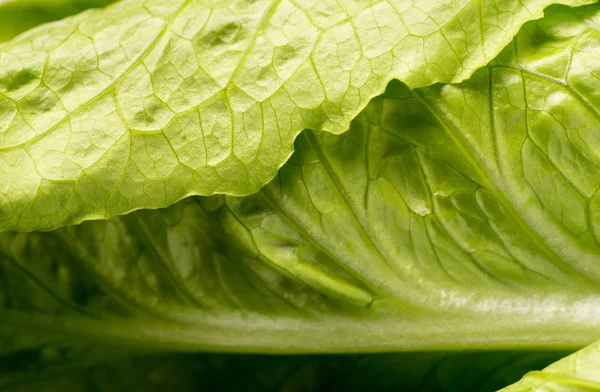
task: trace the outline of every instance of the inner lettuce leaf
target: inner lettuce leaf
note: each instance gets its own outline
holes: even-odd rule
[[[48,22],[61,19],[68,16],[76,14],[90,8],[104,7],[116,0],[0,0],[0,42],[8,41],[23,32],[37,25]]]
[[[501,392],[524,392],[545,391],[568,392],[587,392],[600,391],[600,343],[595,343],[554,363],[540,371],[532,371],[528,373],[517,383],[501,390]]]
[[[544,8],[557,1],[423,1],[395,0],[372,2],[367,1],[219,0],[125,0],[101,10],[93,10],[37,28],[0,46],[0,230],[47,230],[88,220],[104,219],[138,209],[165,207],[189,195],[229,194],[239,196],[253,194],[272,178],[292,154],[294,138],[304,129],[341,133],[348,129],[349,123],[373,97],[382,93],[390,79],[397,78],[413,89],[439,82],[460,82],[491,60],[506,46],[525,22],[542,17]],[[571,6],[590,4],[593,0],[567,0],[559,3]]]
[[[384,94],[372,100],[342,136],[305,130],[296,140],[294,155],[267,186],[253,196],[190,197],[165,209],[139,211],[107,220],[90,221],[44,233],[5,232],[0,237],[0,352],[9,353],[36,350],[61,342],[102,342],[133,350],[204,350],[269,353],[352,352],[533,348],[556,349],[578,348],[600,338],[600,232],[599,199],[600,173],[598,137],[600,80],[600,4],[575,9],[552,7],[543,20],[527,23],[515,39],[494,61],[462,83],[411,89],[399,82],[391,83]]]

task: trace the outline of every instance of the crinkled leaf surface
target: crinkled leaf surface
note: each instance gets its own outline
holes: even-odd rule
[[[58,20],[90,8],[103,7],[115,1],[113,0],[0,0],[0,42],[4,42],[29,29],[40,24],[51,21]]]
[[[536,391],[563,392],[585,392],[600,391],[600,344],[596,343],[564,358],[554,363],[540,371],[532,371],[526,374],[518,383],[502,389],[502,392],[532,392]]]
[[[600,7],[596,5],[574,10],[564,7],[553,8],[542,21],[527,24],[508,48],[495,61],[463,83],[411,90],[400,83],[392,83],[384,95],[373,100],[343,135],[306,131],[296,140],[296,152],[271,183],[258,193],[247,197],[218,196],[189,198],[166,209],[141,211],[104,221],[93,221],[45,233],[5,233],[0,237],[2,322],[7,338],[0,346],[6,353],[47,344],[59,336],[118,344],[126,347],[294,353],[526,347],[577,347],[600,337],[600,268],[598,188],[600,184],[598,122]],[[22,340],[11,339],[16,330],[23,332]]]
[[[63,21],[46,25],[0,46],[0,230],[46,230],[90,219],[103,219],[137,209],[165,207],[186,196],[219,194],[246,195],[258,191],[290,157],[295,136],[305,128],[339,133],[347,130],[349,122],[373,97],[381,93],[390,79],[398,78],[413,88],[439,82],[459,82],[492,59],[511,39],[525,21],[541,17],[543,9],[556,1],[411,1],[407,0],[371,1],[214,0],[126,0],[100,11],[89,11]],[[593,2],[589,0],[568,0],[560,3],[575,6]]]

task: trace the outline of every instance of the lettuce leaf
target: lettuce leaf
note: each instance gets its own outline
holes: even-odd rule
[[[43,26],[0,45],[0,205],[0,230],[47,230],[87,220],[104,219],[138,209],[165,207],[189,195],[229,194],[241,196],[257,192],[290,157],[295,136],[304,129],[341,133],[373,96],[380,95],[391,78],[397,78],[413,88],[440,82],[460,82],[491,60],[507,45],[524,22],[541,17],[544,8],[556,1],[508,1],[500,3],[468,0],[454,1],[417,1],[399,0],[378,2],[262,0],[242,1],[129,0]],[[576,7],[592,0],[569,0],[560,3]]]
[[[600,337],[599,299],[598,194],[600,175],[598,160],[598,60],[600,5],[574,9],[554,7],[542,21],[528,23],[497,59],[462,83],[411,90],[399,82],[391,83],[385,94],[373,100],[343,135],[306,131],[296,140],[296,153],[261,192],[245,197],[221,196],[188,198],[166,209],[140,211],[103,221],[92,221],[46,233],[5,232],[0,238],[3,304],[0,321],[7,326],[5,352],[43,345],[59,336],[115,343],[123,347],[275,353],[406,351],[428,349],[569,348],[587,344]],[[14,332],[35,331],[15,348]]]
[[[600,391],[600,356],[600,343],[595,343],[554,363],[540,371],[532,371],[528,373],[517,383],[501,390],[503,392],[555,391],[558,392],[575,392]]]
[[[21,33],[40,24],[60,19],[83,11],[90,8],[103,7],[115,1],[113,0],[0,0],[0,43],[9,40]]]
[[[493,60],[461,83],[424,86],[393,81],[361,111],[359,105],[339,116],[338,129],[324,128],[331,118],[324,116],[313,130],[289,129],[295,153],[263,189],[248,195],[189,197],[164,209],[144,210],[104,219],[119,212],[90,208],[70,211],[56,184],[75,190],[79,179],[54,182],[48,194],[37,191],[25,209],[15,214],[16,199],[0,196],[1,229],[46,229],[93,218],[97,220],[46,232],[0,232],[0,390],[48,390],[238,390],[250,384],[258,390],[343,390],[488,391],[512,382],[526,370],[539,369],[559,355],[529,354],[497,350],[572,350],[599,338],[600,216],[600,173],[598,137],[600,76],[600,5],[576,7],[553,6],[542,20],[526,23],[514,40]],[[596,345],[527,377],[510,390],[596,390]],[[19,54],[68,28],[75,38],[88,23],[127,7],[141,13],[138,1],[125,1],[103,11],[93,11],[34,30],[0,47],[0,62],[11,49]],[[0,192],[17,189],[26,200],[26,188],[11,188],[27,167],[10,156],[21,147],[0,152],[2,180]],[[268,354],[390,352],[395,354],[273,357],[197,354],[206,351]],[[178,23],[168,18],[170,2],[156,16],[165,26],[149,50],[171,55],[173,47],[159,45]],[[64,118],[79,118],[82,134],[95,138],[94,126],[110,127],[103,119],[83,122],[80,112],[101,104],[93,99]],[[58,97],[69,97],[69,89],[88,78],[78,65]],[[53,143],[57,128],[21,148],[35,160],[35,143]],[[49,171],[60,159],[50,150],[42,153],[38,167]],[[42,118],[44,98],[31,103],[31,125]],[[149,141],[145,145],[158,173],[165,163]],[[324,112],[324,105],[301,112],[302,121]],[[148,20],[129,20],[139,26],[123,34],[131,38]],[[148,59],[140,58],[124,71],[127,76]],[[103,175],[89,181],[110,179],[112,169],[105,165]],[[236,184],[238,171],[227,171],[227,181]],[[159,3],[147,2],[145,12],[154,13]],[[134,199],[131,210],[149,206]],[[350,118],[349,132],[336,136]],[[150,197],[154,191],[145,181],[143,191]],[[145,130],[144,139],[164,132]],[[104,197],[98,186],[91,197]],[[18,98],[29,103],[30,91]],[[32,92],[46,83],[42,76]],[[70,54],[55,63],[68,64]],[[268,23],[256,36],[267,35]],[[473,354],[456,353],[465,350],[481,350]],[[81,148],[79,158],[90,152]]]

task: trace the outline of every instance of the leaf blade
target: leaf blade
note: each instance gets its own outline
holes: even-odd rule
[[[526,374],[520,381],[500,390],[505,392],[516,391],[529,391],[547,389],[565,391],[595,391],[600,390],[600,381],[598,378],[598,344],[596,343],[565,357],[559,360],[539,371],[532,371]]]
[[[339,133],[346,130],[351,119],[393,78],[399,78],[412,87],[461,81],[493,58],[527,20],[539,17],[550,2],[536,1],[526,7],[516,1],[508,13],[480,2],[465,1],[448,6],[434,1],[423,10],[407,1],[361,5],[331,2],[301,5],[288,1],[228,2],[219,6],[210,2],[172,0],[165,2],[136,0],[116,4],[103,11],[90,12],[39,29],[0,46],[0,159],[4,184],[0,194],[0,229],[46,230],[91,219],[104,219],[138,209],[165,207],[189,195],[221,194],[244,195],[258,191],[290,157],[295,136],[305,128]],[[586,5],[586,0],[571,0],[569,5]],[[105,23],[109,18],[120,22],[112,27]],[[508,17],[506,25],[497,22]]]

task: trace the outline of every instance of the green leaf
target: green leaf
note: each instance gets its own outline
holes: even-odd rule
[[[501,390],[503,392],[550,391],[563,392],[575,392],[600,391],[600,343],[596,343],[592,345],[561,359],[540,371],[532,371],[528,373],[518,382]]]
[[[380,2],[324,1],[295,2],[290,0],[231,1],[133,0],[120,2],[102,11],[89,11],[63,21],[46,25],[0,46],[0,220],[0,230],[46,230],[87,220],[103,219],[137,209],[165,207],[189,195],[247,195],[258,191],[290,157],[295,136],[305,128],[341,133],[371,98],[381,93],[391,78],[397,78],[414,88],[438,82],[460,82],[497,55],[526,21],[541,17],[543,9],[556,1],[510,1],[499,4],[474,0],[413,2],[406,0]],[[588,4],[592,0],[573,0],[561,2],[573,6]]]
[[[597,93],[600,5],[573,10],[563,7],[553,8],[544,20],[528,24],[498,59],[463,83],[412,90],[395,81],[353,121],[350,131],[341,135],[307,131],[296,140],[296,152],[273,181],[257,194],[245,197],[220,196],[188,198],[166,209],[141,211],[103,221],[93,221],[45,233],[5,233],[0,236],[2,323],[15,329],[79,340],[84,339],[134,348],[284,353],[533,348],[578,348],[600,337],[600,314],[596,311],[600,292],[598,190],[600,184]]]
[[[90,8],[103,7],[115,1],[113,0],[0,0],[0,42],[6,41],[31,28],[40,24],[61,19]]]

